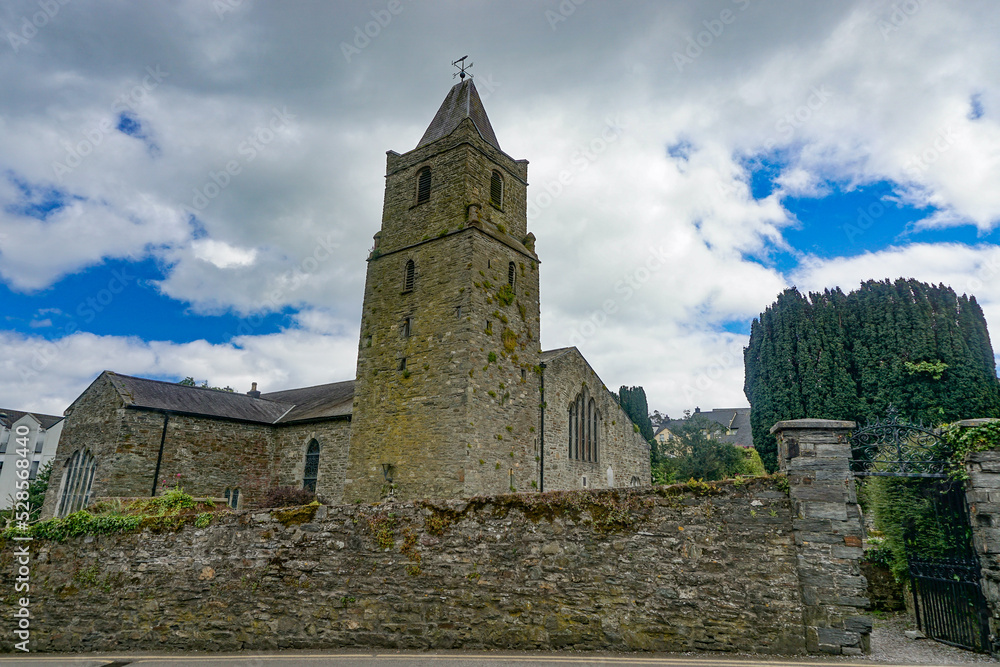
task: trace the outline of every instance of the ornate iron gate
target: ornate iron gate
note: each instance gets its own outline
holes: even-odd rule
[[[915,525],[904,526],[904,541],[907,546],[907,563],[913,587],[914,603],[918,626],[927,636],[941,642],[975,651],[990,652],[989,610],[981,588],[980,566],[972,544],[970,523],[963,485],[950,479],[947,474],[947,453],[944,442],[930,429],[901,421],[891,408],[885,420],[877,420],[855,431],[851,441],[852,454],[851,469],[857,477],[888,477],[903,478],[900,483],[910,486],[910,492],[928,501],[933,507],[938,548],[934,558],[915,550],[917,532],[928,528]]]

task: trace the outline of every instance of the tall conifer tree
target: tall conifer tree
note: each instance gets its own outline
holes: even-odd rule
[[[845,295],[838,289],[803,296],[794,288],[787,290],[752,323],[750,341],[745,351],[745,392],[752,407],[751,420],[755,445],[769,471],[777,468],[775,439],[768,432],[776,421],[806,417],[855,420],[861,423],[885,414],[891,404],[905,417],[930,425],[971,417],[1000,417],[1000,385],[997,380],[994,356],[982,311],[974,297],[958,296],[950,287],[926,284],[910,279],[864,282],[857,291]]]

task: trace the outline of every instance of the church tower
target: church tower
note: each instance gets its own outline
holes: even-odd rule
[[[457,497],[533,490],[539,481],[540,379],[538,261],[526,223],[527,161],[510,158],[500,147],[473,81],[465,78],[450,91],[415,149],[403,154],[388,151],[382,224],[368,260],[344,501],[375,501],[390,495],[400,499]]]

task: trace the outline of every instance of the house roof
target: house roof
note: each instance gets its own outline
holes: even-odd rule
[[[721,441],[744,447],[753,447],[753,442],[750,418],[751,408],[722,408],[708,411],[697,411],[691,416],[700,416],[719,424],[730,432],[726,434],[720,434],[717,439]],[[666,429],[671,429],[683,423],[685,420],[672,420],[665,423],[657,430],[657,434]]]
[[[26,415],[29,415],[39,422],[42,428],[48,429],[63,419],[63,417],[39,413],[16,410],[12,409],[0,408],[0,414],[6,414],[6,419],[0,418],[0,423],[8,427],[18,421]]]
[[[262,423],[274,423],[295,406],[280,403],[233,392],[185,385],[122,375],[107,371],[108,378],[121,396],[127,407],[144,408]]]
[[[279,423],[348,416],[352,411],[355,381],[351,380],[315,386],[262,394],[260,398],[294,406],[289,412],[279,419]]]
[[[472,79],[464,80],[452,87],[417,146],[419,148],[451,134],[466,117],[471,120],[482,138],[497,149],[501,150],[493,129]]]
[[[281,424],[316,419],[350,416],[355,382],[349,381],[274,392],[256,397],[245,394],[122,375],[109,371],[104,372],[127,407],[164,411],[265,424]]]

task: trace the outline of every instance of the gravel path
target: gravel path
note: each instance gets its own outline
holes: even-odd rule
[[[875,619],[871,640],[872,653],[865,658],[875,662],[921,664],[948,665],[971,663],[994,663],[999,662],[986,654],[975,653],[953,647],[928,639],[909,639],[904,635],[904,631],[917,629],[913,617],[903,612]]]

